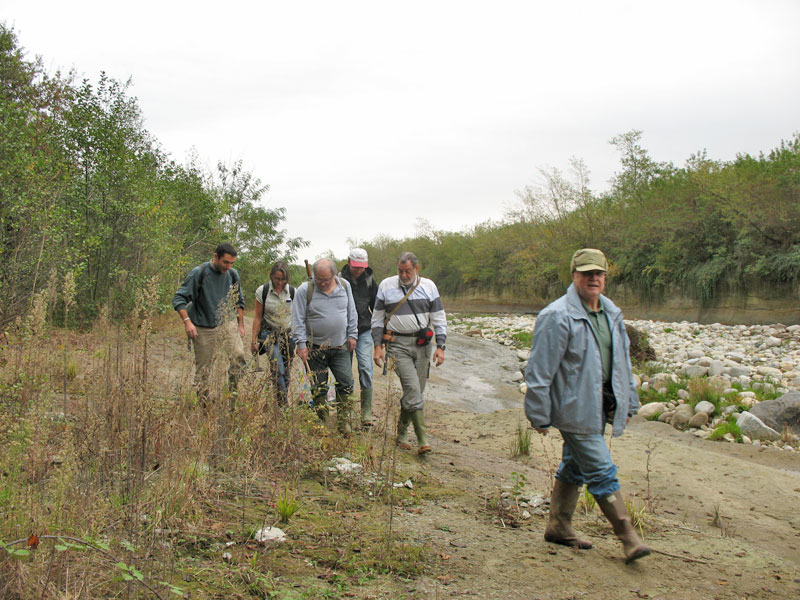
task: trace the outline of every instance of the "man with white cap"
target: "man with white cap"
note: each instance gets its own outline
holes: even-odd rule
[[[601,250],[586,248],[575,252],[570,264],[572,281],[566,294],[543,309],[537,317],[528,364],[525,369],[525,413],[532,426],[541,434],[546,435],[550,426],[558,428],[563,439],[562,457],[551,496],[549,521],[544,536],[547,541],[582,549],[592,548],[591,542],[579,538],[571,523],[581,486],[585,484],[623,545],[626,564],[652,553],[638,536],[620,491],[617,470],[604,439],[605,424],[612,424],[612,436],[621,435],[630,417],[638,411],[640,405],[631,367],[628,338],[620,309],[603,294],[609,264]]]
[[[358,323],[358,336],[355,352],[357,360],[360,390],[361,422],[363,428],[370,428],[373,424],[372,408],[373,390],[373,377],[372,358],[373,344],[371,330],[371,320],[377,294],[378,284],[373,277],[373,270],[369,267],[367,251],[362,248],[352,248],[347,261],[339,275],[350,283],[357,313]]]

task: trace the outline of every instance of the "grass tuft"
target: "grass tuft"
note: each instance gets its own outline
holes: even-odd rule
[[[522,456],[530,456],[531,432],[530,428],[526,427],[524,423],[519,423],[512,440],[510,448],[511,456],[515,458]]]

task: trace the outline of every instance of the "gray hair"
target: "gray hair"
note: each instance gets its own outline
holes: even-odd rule
[[[414,253],[410,252],[402,252],[398,259],[398,264],[410,262],[415,269],[418,265],[418,258]]]
[[[326,268],[329,269],[331,276],[335,275],[336,271],[336,266],[332,259],[328,258],[323,258],[316,260],[313,266],[313,273],[315,277],[319,275],[321,270]]]

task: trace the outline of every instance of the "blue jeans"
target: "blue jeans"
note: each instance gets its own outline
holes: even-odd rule
[[[617,467],[613,464],[611,456],[602,434],[578,434],[560,431],[564,442],[562,450],[562,460],[556,475],[556,479],[570,485],[580,486],[585,484],[588,490],[593,496],[603,498],[611,495],[618,491],[620,487],[617,477]]]
[[[292,358],[295,350],[295,343],[287,333],[270,335],[267,340],[271,377],[280,403],[285,404],[287,401],[287,397]]]
[[[372,388],[373,366],[372,358],[373,346],[371,331],[369,330],[358,335],[355,352],[357,360],[360,389],[362,390]],[[352,365],[353,352],[350,355]]]
[[[328,380],[328,368],[336,380],[336,391],[337,401],[352,394],[353,386],[352,366],[350,352],[345,348],[338,347],[334,348],[312,348],[309,352],[308,362],[310,370],[311,389],[314,406],[320,406],[325,405],[327,400]]]

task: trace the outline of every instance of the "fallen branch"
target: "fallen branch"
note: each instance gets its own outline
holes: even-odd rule
[[[651,548],[652,552],[689,562],[693,562],[703,564],[711,564],[710,562],[705,560],[674,554],[659,550]]]

